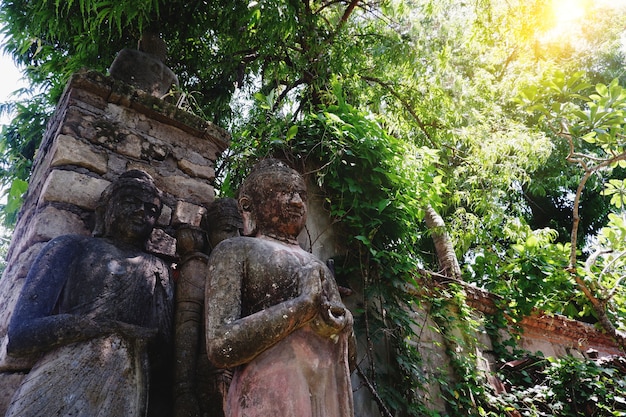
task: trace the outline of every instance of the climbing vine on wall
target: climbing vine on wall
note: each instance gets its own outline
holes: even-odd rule
[[[432,284],[432,291],[441,291],[419,272],[430,267],[424,259],[424,246],[429,247],[430,238],[423,224],[424,209],[428,205],[437,207],[445,187],[441,181],[437,151],[424,147],[420,147],[388,133],[375,118],[345,103],[340,87],[334,86],[335,102],[291,124],[263,113],[253,116],[261,119],[255,131],[244,130],[227,159],[229,173],[218,188],[225,192],[233,192],[252,160],[268,156],[283,157],[309,176],[323,189],[326,208],[339,234],[346,237],[347,256],[335,262],[338,280],[347,282],[361,291],[362,303],[355,315],[355,329],[364,349],[357,371],[378,403],[382,415],[433,415],[421,396],[429,383],[446,384],[446,398],[459,415],[486,405],[483,382],[472,364],[475,358],[474,322],[469,317],[460,288],[449,287],[431,298],[429,313],[434,319],[448,344],[447,352],[451,357],[455,375],[463,378],[453,385],[448,385],[449,375],[430,382],[424,374],[418,343],[423,319],[423,295],[415,290]],[[451,310],[464,312],[456,319],[449,318]],[[268,98],[258,95],[256,99],[263,104]]]

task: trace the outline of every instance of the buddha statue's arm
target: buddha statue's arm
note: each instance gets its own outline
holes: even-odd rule
[[[18,325],[9,325],[9,341],[7,345],[7,352],[13,356],[23,356],[48,351],[60,346],[91,339],[101,336],[116,333],[137,340],[146,340],[154,338],[158,330],[115,321],[97,321],[84,316],[64,314],[33,318],[24,321]]]
[[[313,319],[318,309],[321,293],[320,275],[323,264],[303,268],[294,279],[298,279],[300,284],[299,296],[244,317],[241,317],[241,287],[246,267],[244,261],[233,256],[236,251],[226,255],[227,259],[217,258],[219,245],[212,255],[212,259],[221,259],[217,262],[210,262],[205,301],[206,311],[206,340],[208,357],[216,367],[231,368],[248,362],[258,355]]]
[[[79,251],[81,239],[75,236],[63,236],[48,243],[34,262],[30,270],[9,324],[7,352],[14,356],[23,356],[50,350],[58,346],[89,339],[102,335],[116,332],[137,338],[149,338],[154,336],[154,330],[112,321],[97,321],[85,316],[53,313],[68,276],[72,259]]]

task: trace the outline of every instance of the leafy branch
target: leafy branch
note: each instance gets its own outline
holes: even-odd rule
[[[536,86],[525,89],[517,100],[530,111],[539,113],[557,137],[566,140],[568,147],[567,161],[572,164],[577,164],[582,170],[582,176],[576,188],[573,201],[569,261],[566,270],[591,305],[600,325],[626,352],[626,336],[619,331],[609,315],[609,305],[624,280],[621,276],[611,284],[607,280],[607,271],[618,262],[623,263],[624,251],[600,250],[587,259],[583,269],[587,276],[580,275],[577,261],[581,198],[585,187],[591,177],[602,171],[609,171],[618,166],[626,166],[626,145],[621,134],[626,116],[626,90],[620,86],[617,78],[608,85],[598,83],[591,94],[585,93],[592,86],[583,80],[583,73],[579,72],[568,77],[561,73],[557,73],[543,82],[541,92]],[[624,194],[626,194],[626,180],[613,179],[605,186],[604,195],[616,194],[617,198],[611,199],[611,203],[618,209],[622,207]],[[592,264],[600,259],[603,253],[619,254],[608,259],[598,276],[594,278]],[[613,286],[610,292],[605,289],[606,284]]]
[[[580,221],[580,200],[586,184],[589,178],[596,173],[600,171],[614,166],[621,161],[626,160],[626,152],[623,152],[609,158],[603,158],[597,157],[591,154],[580,153],[575,151],[574,138],[569,129],[565,121],[561,121],[563,129],[557,132],[559,136],[567,140],[569,147],[569,152],[566,158],[568,162],[580,165],[584,172],[576,190],[573,205],[573,218],[571,234],[571,249],[568,270],[574,273],[576,272],[577,258],[577,243],[578,229]],[[588,162],[596,162],[592,165]]]

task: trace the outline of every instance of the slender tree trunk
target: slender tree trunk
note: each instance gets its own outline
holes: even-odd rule
[[[445,229],[445,224],[441,216],[437,213],[433,207],[429,205],[426,209],[425,214],[425,222],[430,232],[435,245],[436,253],[441,274],[448,277],[461,280],[461,270],[450,238]]]

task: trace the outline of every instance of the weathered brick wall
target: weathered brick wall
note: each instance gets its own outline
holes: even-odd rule
[[[613,339],[591,324],[575,320],[556,314],[546,314],[537,310],[531,315],[522,319],[518,324],[522,331],[519,347],[531,352],[542,352],[544,356],[561,357],[569,355],[582,357],[590,349],[597,351],[599,356],[619,355],[623,354]],[[495,296],[486,291],[466,284],[467,304],[483,315],[493,315],[497,311],[494,301]]]
[[[101,192],[110,182],[128,169],[143,169],[154,177],[156,184],[164,193],[164,209],[149,244],[150,251],[167,259],[175,259],[174,227],[183,223],[198,225],[205,206],[214,199],[214,162],[219,153],[225,150],[230,140],[227,132],[176,107],[96,72],[82,72],[72,76],[48,126],[37,155],[24,205],[13,236],[7,260],[8,266],[0,281],[0,415],[3,415],[11,395],[30,366],[28,362],[16,360],[6,355],[7,327],[28,270],[39,250],[50,239],[63,234],[89,235],[93,226],[93,210]]]

